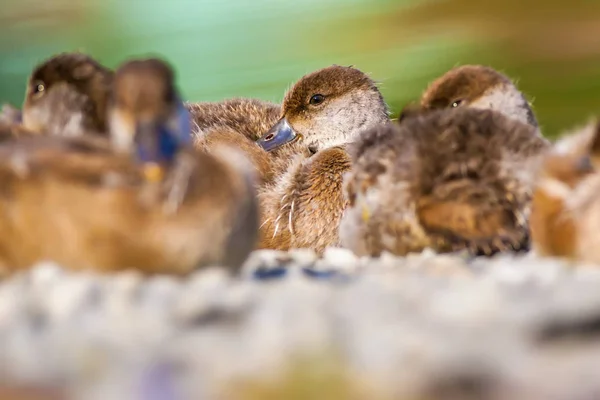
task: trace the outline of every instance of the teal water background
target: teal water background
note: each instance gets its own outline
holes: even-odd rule
[[[384,96],[395,114],[410,100],[416,99],[430,81],[453,66],[468,63],[487,63],[519,79],[520,86],[534,103],[540,121],[552,133],[588,117],[595,110],[599,111],[600,75],[594,68],[592,83],[588,78],[563,82],[563,87],[552,90],[544,80],[544,64],[521,63],[506,57],[489,42],[440,26],[436,29],[411,23],[406,14],[425,1],[418,0],[303,0],[295,1],[267,0],[146,0],[92,0],[88,1],[58,0],[4,0],[0,23],[0,100],[19,105],[23,99],[27,76],[35,64],[57,52],[77,50],[88,52],[109,67],[115,67],[130,56],[160,55],[170,61],[177,70],[179,86],[186,99],[194,101],[215,100],[238,96],[254,97],[280,102],[286,89],[305,73],[333,64],[353,65],[368,73],[380,83]],[[564,93],[588,101],[577,108],[564,97]]]

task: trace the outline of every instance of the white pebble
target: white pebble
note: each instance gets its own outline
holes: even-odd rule
[[[353,252],[347,249],[336,247],[329,247],[324,250],[323,260],[328,264],[333,267],[346,271],[351,271],[355,270],[358,266],[358,259]]]

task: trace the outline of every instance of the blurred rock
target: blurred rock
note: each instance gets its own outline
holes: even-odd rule
[[[183,279],[163,276],[145,277],[133,272],[110,275],[71,273],[51,265],[41,265],[5,280],[0,286],[0,379],[24,385],[64,382],[77,399],[149,398],[148,389],[163,399],[219,398],[242,382],[249,391],[234,391],[237,399],[249,398],[238,393],[268,398],[268,393],[302,396],[303,381],[320,387],[304,372],[285,372],[309,359],[309,370],[316,372],[335,359],[344,378],[321,390],[333,393],[355,393],[357,399],[390,398],[524,400],[596,398],[600,380],[600,276],[592,266],[577,266],[561,260],[505,254],[492,258],[472,258],[459,254],[437,255],[430,251],[399,258],[387,253],[378,258],[358,258],[344,249],[328,249],[320,260],[310,251],[277,252],[263,251],[252,253],[240,278],[221,268],[206,268]],[[290,273],[264,281],[251,274],[260,269],[269,270],[283,268]]]

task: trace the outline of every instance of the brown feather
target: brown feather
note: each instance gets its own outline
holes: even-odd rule
[[[195,146],[200,149],[209,152],[216,147],[224,145],[230,146],[238,149],[244,153],[254,167],[259,178],[257,182],[260,186],[272,181],[276,175],[273,166],[272,156],[259,146],[253,141],[240,134],[240,132],[226,127],[221,128],[212,128],[209,134],[195,137]]]
[[[303,160],[292,168],[279,187],[263,191],[259,195],[265,210],[262,220],[267,220],[260,232],[261,237],[259,248],[275,248],[279,249],[300,248],[310,248],[320,253],[328,246],[339,244],[338,225],[347,202],[342,194],[343,175],[351,166],[350,157],[343,148],[333,147],[319,152],[310,158]],[[279,222],[279,228],[275,230]]]
[[[23,151],[20,140],[0,146],[0,152],[14,154],[0,163],[0,179],[4,183],[0,196],[0,227],[5,233],[0,240],[0,264],[9,270],[26,268],[39,261],[50,259],[70,269],[92,269],[107,271],[134,268],[150,273],[165,273],[184,274],[206,264],[220,264],[234,268],[239,266],[254,244],[252,234],[244,239],[249,243],[228,243],[237,218],[244,219],[256,212],[251,186],[239,171],[214,157],[204,154],[182,152],[177,159],[185,158],[193,165],[181,203],[175,212],[167,212],[165,206],[177,168],[170,171],[165,181],[155,184],[144,181],[139,170],[128,158],[107,152],[104,148],[88,147],[76,152],[68,142],[63,150],[39,146],[34,150]]]
[[[534,127],[511,120],[496,112],[466,108],[439,111],[409,119],[398,125],[394,124],[365,132],[357,144],[351,147],[354,165],[348,186],[348,195],[355,205],[352,210],[357,228],[350,232],[346,241],[374,256],[385,249],[399,255],[431,246],[441,251],[462,248],[489,253],[514,247],[526,248],[528,244],[527,226],[522,216],[527,214],[531,198],[529,183],[518,178],[515,174],[530,167],[532,162],[548,147],[547,141],[540,136]],[[372,216],[364,223],[356,215],[360,213],[357,196],[368,202]]]

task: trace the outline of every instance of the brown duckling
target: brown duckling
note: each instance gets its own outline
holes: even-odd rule
[[[112,146],[100,137],[89,141],[86,136],[73,138],[61,137],[23,138],[0,145],[0,179],[3,189],[0,198],[0,226],[5,234],[0,237],[0,265],[9,271],[28,267],[41,260],[51,260],[69,269],[91,269],[107,271],[135,268],[143,272],[184,274],[209,264],[238,268],[255,245],[258,227],[258,214],[252,179],[244,159],[233,149],[222,148],[213,155],[193,150],[189,116],[178,97],[171,68],[159,59],[129,61],[116,72],[113,92],[109,101],[109,117]]]
[[[549,145],[539,132],[536,121],[528,105],[516,87],[502,75],[487,67],[467,66],[453,70],[434,82],[425,93],[421,102],[422,112],[412,112],[398,125],[378,127],[364,133],[351,149],[353,167],[346,180],[346,192],[350,203],[340,225],[341,244],[361,255],[379,255],[383,250],[402,255],[431,247],[441,252],[467,249],[476,254],[490,255],[503,250],[527,250],[529,246],[528,223],[535,168]],[[484,110],[486,104],[494,110]]]
[[[464,65],[453,69],[432,82],[422,95],[420,105],[424,111],[462,107],[469,107],[479,109],[490,109],[500,112],[506,116],[537,127],[538,124],[530,104],[523,94],[507,76],[487,66],[475,65]]]
[[[103,134],[107,129],[106,108],[114,73],[89,56],[78,53],[65,53],[53,57],[36,67],[29,81],[27,95],[24,108],[26,116],[24,126],[17,124],[5,125],[0,123],[0,138],[7,138],[31,134],[56,134],[74,136],[92,131]],[[271,157],[254,142],[280,118],[280,106],[275,104],[253,99],[231,99],[221,102],[186,103],[185,107],[190,111],[195,145],[199,148],[210,151],[213,147],[219,147],[223,144],[238,147],[252,162],[258,174],[259,183],[271,181],[274,174],[270,162]]]
[[[15,136],[32,133],[55,134],[74,136],[84,133],[95,132],[103,134],[107,131],[106,108],[114,73],[89,56],[79,53],[64,53],[53,57],[37,66],[29,80],[26,100],[24,105],[25,123],[24,127],[13,125],[0,127],[2,137]],[[260,180],[271,181],[273,174],[267,153],[254,142],[275,123],[280,115],[280,109],[278,105],[253,99],[232,99],[221,102],[186,103],[185,107],[191,112],[194,140],[197,147],[206,150],[225,144],[240,148],[257,168]]]
[[[224,126],[220,127],[213,127],[208,130],[208,134],[199,138],[196,135],[194,142],[195,147],[209,153],[215,149],[224,145],[235,148],[243,153],[246,158],[250,161],[250,166],[253,167],[256,177],[256,181],[257,187],[259,187],[272,182],[276,174],[276,162],[274,162],[273,156],[257,145],[255,141],[250,140],[244,136],[239,131],[229,127]]]
[[[600,199],[600,171],[598,162],[600,154],[600,123],[594,122],[578,132],[566,136],[555,143],[552,150],[545,156],[537,176],[530,221],[533,247],[538,255],[563,257],[591,263],[600,263],[600,253],[596,251],[600,244]]]
[[[22,114],[22,121],[25,128],[30,131],[53,135],[76,136],[84,132],[103,134],[107,132],[106,120],[107,104],[110,93],[113,76],[113,72],[105,67],[89,56],[81,53],[63,53],[50,58],[35,67],[29,79]]]
[[[351,160],[345,149],[346,144],[353,141],[361,131],[389,121],[388,109],[374,81],[358,69],[350,67],[332,66],[304,76],[287,92],[282,105],[282,117],[258,142],[265,150],[285,154],[275,158],[279,163],[276,168],[285,171],[274,183],[260,189],[259,194],[262,216],[260,247],[278,249],[309,248],[321,253],[327,246],[338,245],[338,225],[346,203],[342,190],[343,174],[350,168]]]
[[[346,191],[350,202],[340,226],[341,243],[358,254],[377,256],[384,250],[401,255],[431,247],[441,252],[468,249],[473,253],[490,255],[501,250],[526,250],[529,243],[527,221],[531,197],[532,176],[540,155],[547,147],[547,143],[531,125],[523,124],[492,111],[466,108],[458,110],[441,110],[409,119],[398,125],[380,127],[366,132],[352,149],[353,168],[347,179]]]
[[[196,146],[208,152],[216,146],[226,145],[235,147],[242,151],[251,162],[257,174],[257,184],[261,186],[272,181],[275,175],[276,168],[272,163],[273,156],[256,144],[256,140],[271,128],[280,117],[281,109],[279,105],[255,99],[236,98],[217,102],[209,102],[187,103],[186,105],[192,116],[192,129]]]
[[[193,128],[196,146],[209,152],[212,147],[222,144],[232,145],[243,151],[251,161],[259,178],[257,182],[261,186],[272,183],[276,177],[284,172],[291,158],[300,152],[308,157],[311,153],[305,144],[298,144],[275,147],[268,152],[262,147],[257,144],[257,140],[264,136],[278,121],[281,117],[281,106],[273,103],[252,99],[237,98],[218,102],[187,103],[193,118]]]

